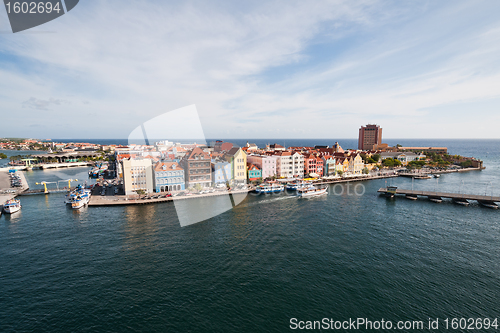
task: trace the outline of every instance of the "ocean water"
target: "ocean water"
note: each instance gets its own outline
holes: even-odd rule
[[[437,204],[424,200],[388,199],[378,196],[377,190],[389,183],[405,188],[413,186],[410,179],[399,178],[331,186],[329,195],[301,200],[285,194],[261,196],[249,195],[240,205],[207,221],[181,228],[173,204],[120,207],[89,207],[79,211],[68,210],[63,204],[64,194],[21,197],[23,208],[19,214],[0,217],[0,331],[5,332],[279,332],[290,332],[290,319],[307,320],[366,318],[370,320],[421,320],[427,325],[429,318],[497,318],[500,292],[500,212],[472,204],[468,207],[457,206],[447,201]],[[414,180],[413,188],[500,195],[500,140],[451,140],[431,143],[425,141],[425,146],[448,146],[450,153],[481,157],[485,162],[486,170],[442,175],[441,179]],[[27,173],[28,182],[53,181],[85,173],[86,168],[65,170],[62,174],[39,171]],[[192,207],[208,207],[211,199],[195,199]]]

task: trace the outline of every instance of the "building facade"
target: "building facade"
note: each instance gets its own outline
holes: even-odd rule
[[[182,165],[184,169],[185,173],[185,184],[186,188],[194,187],[198,186],[197,184],[202,187],[210,187],[212,183],[211,160],[210,155],[202,150],[201,148],[197,147],[188,152],[185,156],[182,161]]]
[[[177,162],[159,162],[155,165],[154,172],[155,188],[156,192],[175,191],[185,190],[185,184],[184,171]]]
[[[292,155],[292,176],[294,177],[303,178],[304,176],[304,155],[298,152],[294,152]]]
[[[277,156],[259,155],[255,155],[251,154],[247,156],[247,162],[252,164],[258,167],[261,171],[261,178],[265,179],[277,176]]]
[[[358,150],[373,150],[373,146],[382,144],[382,128],[377,125],[368,124],[370,125],[363,126],[359,129],[358,146]]]
[[[143,191],[146,193],[152,193],[154,188],[154,180],[152,163],[152,159],[123,159],[121,163],[123,179],[124,190],[126,195],[137,194],[138,191]]]
[[[231,163],[232,173],[232,178],[235,183],[246,183],[247,179],[247,155],[241,148],[235,147],[227,152],[225,156],[226,160]]]
[[[226,183],[231,181],[232,177],[232,172],[231,163],[228,162],[224,160],[220,161],[213,161],[212,164],[213,176],[213,180],[215,185],[222,184],[226,184]]]
[[[251,181],[256,181],[261,179],[262,178],[262,174],[260,169],[254,165],[250,163],[249,162],[247,169],[248,167],[248,180]]]

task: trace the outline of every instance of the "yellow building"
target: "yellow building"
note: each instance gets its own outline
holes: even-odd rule
[[[235,183],[246,183],[247,179],[247,154],[240,148],[236,147],[231,149],[226,153],[225,157],[228,162],[231,163],[232,171],[232,178]]]

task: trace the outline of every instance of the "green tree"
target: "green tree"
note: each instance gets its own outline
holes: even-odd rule
[[[374,154],[370,157],[377,163],[380,161],[381,155],[379,154]]]
[[[7,157],[7,155],[3,153],[0,153],[0,159],[6,159]]]
[[[362,169],[362,173],[364,174],[368,174],[369,172],[368,167],[367,169],[366,167]]]
[[[390,158],[387,158],[382,161],[382,165],[385,167],[389,167],[390,168],[394,167],[394,159]]]

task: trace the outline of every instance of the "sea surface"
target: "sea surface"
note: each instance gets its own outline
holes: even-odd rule
[[[375,180],[331,186],[329,195],[315,198],[299,199],[290,195],[248,195],[241,204],[211,219],[186,227],[180,227],[173,203],[122,207],[89,207],[76,211],[66,208],[63,202],[64,194],[21,196],[22,210],[17,214],[0,216],[0,332],[288,332],[291,318],[306,320],[365,318],[374,321],[422,320],[427,326],[423,331],[444,332],[443,320],[438,330],[427,330],[428,318],[499,318],[500,280],[500,211],[485,208],[473,203],[468,207],[458,206],[448,201],[438,204],[425,200],[387,199],[378,195],[376,190],[388,184],[409,188],[492,195],[500,196],[500,140],[396,140],[390,144],[437,146],[447,146],[450,153],[484,159],[486,170],[442,175],[440,179],[414,180],[403,178]],[[43,180],[53,182],[75,177],[84,183],[88,167],[53,171],[33,171],[25,173],[31,188],[40,188],[35,183]],[[286,140],[286,146],[341,143],[346,148],[356,147],[356,140]],[[208,209],[218,201],[214,198],[192,200],[193,209]],[[251,140],[260,146],[269,140]]]

